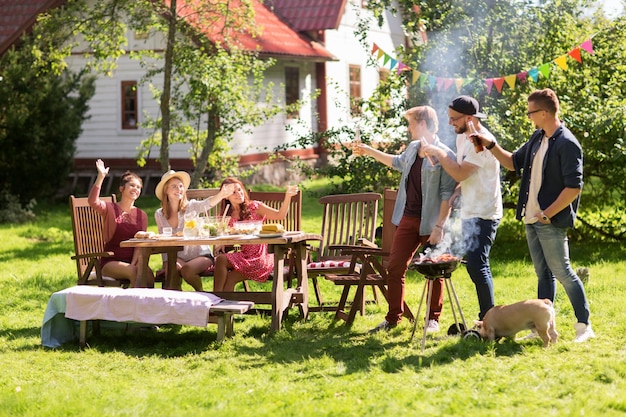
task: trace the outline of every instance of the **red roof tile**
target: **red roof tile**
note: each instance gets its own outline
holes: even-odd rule
[[[322,60],[334,60],[334,56],[320,44],[312,40],[306,36],[295,31],[267,8],[259,0],[251,0],[255,13],[255,28],[258,32],[257,36],[249,33],[226,29],[227,34],[236,40],[245,50],[258,51],[263,55],[268,56],[297,57],[301,59]],[[182,15],[188,15],[187,21],[194,26],[200,25],[195,19],[196,14],[188,12],[194,8],[188,5],[200,0],[179,0],[178,4]],[[205,34],[211,41],[217,42],[224,38],[224,34],[219,32],[223,25],[213,24],[208,27],[200,28],[201,32]],[[230,7],[237,8],[237,1],[231,0]],[[188,6],[187,13],[183,12]]]
[[[283,18],[295,31],[314,31],[330,29],[337,29],[343,14],[347,0],[265,0],[265,6]]]
[[[316,60],[331,60],[336,58],[320,44],[297,32],[281,20],[258,0],[251,0],[255,10],[255,26],[260,33],[257,37],[248,33],[234,32],[232,34],[246,50],[257,51],[266,56],[277,56]],[[25,31],[29,30],[36,20],[38,14],[54,6],[64,3],[64,0],[0,0],[0,54],[7,50]],[[192,8],[187,5],[200,0],[178,0],[178,6],[182,16]],[[219,36],[213,27],[201,30],[212,40],[218,40]],[[194,14],[190,13],[188,17],[189,24],[194,24],[193,19]],[[236,7],[237,1],[230,0],[230,7]],[[324,3],[331,0],[318,0]]]
[[[63,0],[0,0],[0,56],[15,43],[24,32],[28,31],[35,22],[38,14],[50,8],[58,5],[64,2]]]

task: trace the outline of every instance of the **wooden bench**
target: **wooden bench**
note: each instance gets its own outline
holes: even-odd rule
[[[153,324],[178,324],[205,327],[209,323],[218,323],[217,342],[234,335],[234,315],[247,313],[254,305],[254,301],[222,300],[209,293],[186,292],[156,289],[134,288],[126,289],[110,287],[76,286],[52,294],[47,306],[42,327],[42,342],[43,346],[55,347],[75,337],[72,324],[73,320],[79,321],[79,343],[83,348],[86,344],[88,322],[102,320],[118,322],[131,322]]]

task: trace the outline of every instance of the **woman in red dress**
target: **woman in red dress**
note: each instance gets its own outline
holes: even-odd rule
[[[241,251],[224,253],[222,248],[216,248],[215,252],[220,254],[215,258],[214,283],[214,291],[233,291],[236,283],[249,279],[259,282],[266,282],[274,267],[274,257],[272,253],[268,253],[268,244],[247,244],[241,246]],[[246,220],[283,220],[287,214],[291,198],[299,192],[297,186],[291,186],[287,187],[284,200],[279,210],[270,207],[259,201],[251,201],[242,182],[230,176],[223,181],[221,187],[227,184],[234,184],[234,192],[226,198],[230,204],[230,208],[227,214],[231,216],[229,227],[233,225],[235,221]]]
[[[113,252],[114,256],[101,258],[102,275],[118,279],[129,279],[131,288],[135,286],[137,275],[137,263],[138,259],[133,247],[120,248],[120,242],[133,238],[137,231],[146,231],[148,225],[147,214],[142,210],[134,206],[135,201],[141,193],[142,187],[142,180],[135,174],[129,171],[122,175],[119,188],[120,196],[119,202],[115,203],[105,202],[99,198],[103,181],[109,171],[109,167],[105,167],[104,162],[99,158],[96,162],[98,174],[95,182],[88,196],[88,201],[91,207],[103,217],[103,234],[105,242],[104,250]],[[154,283],[154,274],[148,267],[148,286],[152,287]]]

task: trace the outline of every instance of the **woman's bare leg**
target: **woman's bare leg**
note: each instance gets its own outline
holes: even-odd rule
[[[200,274],[205,271],[211,266],[213,265],[213,261],[209,258],[202,256],[200,256],[189,261],[183,264],[181,270],[181,274],[183,278],[187,283],[193,287],[195,291],[203,291],[202,280]]]

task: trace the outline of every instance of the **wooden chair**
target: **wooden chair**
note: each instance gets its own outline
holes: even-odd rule
[[[296,195],[292,196],[287,215],[282,221],[266,221],[269,223],[280,223],[286,231],[300,231],[301,229],[302,195],[300,189]],[[251,200],[261,201],[268,206],[278,210],[284,201],[285,196],[284,192],[251,191],[250,191],[248,192],[249,196]]]
[[[70,258],[76,261],[78,280],[78,285],[119,286],[128,287],[130,283],[128,280],[121,280],[104,276],[102,274],[100,263],[100,258],[113,256],[113,253],[104,251],[103,225],[103,219],[94,209],[89,206],[87,197],[79,198],[72,195],[69,200],[75,253],[76,254]],[[114,194],[110,197],[102,197],[101,200],[108,202],[116,202],[116,198]]]
[[[335,246],[344,256],[349,256],[351,260],[349,269],[345,272],[326,273],[324,278],[344,287],[342,293],[334,318],[345,320],[347,325],[352,325],[358,309],[364,315],[364,290],[367,285],[375,289],[377,288],[387,301],[387,278],[386,263],[393,240],[396,227],[391,221],[397,194],[397,190],[385,189],[383,207],[383,231],[381,247],[372,247],[368,245],[354,246]],[[345,312],[350,288],[356,286],[356,292],[349,312]],[[415,319],[406,302],[404,308],[404,316],[411,320]],[[360,270],[356,266],[360,264]]]
[[[323,205],[323,213],[321,233],[323,239],[319,247],[311,251],[315,254],[315,259],[307,265],[307,272],[312,281],[313,286],[318,303],[318,307],[311,307],[309,311],[335,311],[337,306],[329,306],[324,304],[317,277],[323,276],[332,281],[327,274],[345,274],[353,269],[358,272],[359,265],[355,263],[352,255],[343,252],[344,248],[348,246],[363,245],[375,247],[374,241],[378,211],[378,205],[381,195],[377,193],[353,193],[355,194],[331,195],[325,196],[319,199],[319,203]]]

